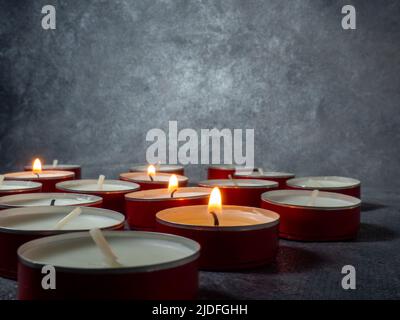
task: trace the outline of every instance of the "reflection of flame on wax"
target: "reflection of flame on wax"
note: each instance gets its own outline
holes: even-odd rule
[[[178,187],[178,180],[176,175],[174,174],[172,174],[169,180],[168,189],[168,193],[170,193],[172,198],[174,193],[177,191]]]
[[[217,226],[219,225],[218,215],[222,213],[222,200],[221,193],[218,187],[214,187],[211,192],[208,205],[208,212],[213,215],[214,221],[214,225]]]
[[[152,180],[153,182],[153,179],[156,173],[156,170],[154,165],[149,165],[147,171],[147,173],[151,181]]]
[[[38,174],[42,172],[42,167],[41,162],[38,158],[34,161],[32,169],[33,173]]]

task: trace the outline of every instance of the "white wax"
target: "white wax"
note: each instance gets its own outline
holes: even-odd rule
[[[127,236],[111,236],[106,231],[104,234],[113,251],[118,258],[118,262],[125,267],[142,267],[156,265],[171,262],[185,258],[195,253],[194,249],[182,243],[170,240],[137,236],[133,237]],[[27,250],[23,256],[32,261],[43,264],[63,267],[78,268],[109,268],[109,266],[105,261],[103,255],[90,237],[88,232],[88,236],[75,239],[70,239],[63,241],[54,241],[45,245],[39,246],[35,249]]]
[[[33,193],[31,194],[24,194],[8,196],[0,198],[0,206],[12,206],[16,207],[35,206],[49,206],[54,199],[56,200],[54,204],[56,206],[73,206],[96,202],[102,199],[94,196],[89,196],[73,194],[51,193]]]
[[[28,182],[18,181],[9,181],[5,180],[1,185],[0,183],[0,190],[3,191],[19,190],[23,190],[27,189],[36,188],[40,186],[40,184]]]
[[[45,170],[51,170],[53,169],[58,170],[56,169],[61,170],[61,169],[65,170],[79,168],[80,166],[81,165],[67,164],[58,164],[55,166],[52,164],[44,164],[46,165],[42,165],[42,169]],[[29,166],[25,166],[25,169],[30,170],[32,170],[32,166],[31,165]]]
[[[47,179],[58,178],[69,177],[74,175],[75,174],[67,171],[62,171],[50,170],[48,171],[43,171],[40,173],[38,175],[30,171],[28,171],[9,173],[5,174],[6,178],[11,179]]]
[[[157,171],[162,172],[167,172],[172,171],[179,170],[183,169],[183,167],[178,165],[159,164],[154,165]],[[135,172],[147,172],[148,166],[150,165],[137,165],[132,167],[131,167],[130,171]]]
[[[201,186],[208,186],[229,187],[266,187],[273,188],[271,187],[276,187],[279,185],[275,182],[266,180],[246,179],[233,179],[234,181],[230,179],[218,179],[214,180],[209,180],[203,181],[198,184]]]
[[[105,180],[101,188],[98,186],[97,180],[91,179],[87,179],[83,180],[75,180],[62,182],[57,184],[57,188],[61,188],[62,190],[86,192],[99,192],[126,191],[135,190],[139,188],[139,185],[133,183],[116,180]]]
[[[126,195],[126,199],[132,199],[153,200],[158,200],[171,199],[171,193],[166,189],[153,189],[151,190],[146,190],[134,192]],[[209,196],[211,192],[210,188],[190,187],[184,187],[180,188],[174,193],[173,198],[179,199],[184,198],[194,198],[204,196]]]
[[[274,171],[260,173],[260,172],[257,171],[249,173],[247,172],[242,172],[239,170],[240,171],[236,171],[234,175],[236,176],[255,177],[255,178],[262,177],[280,178],[287,177],[291,177],[295,175],[291,173],[281,172],[272,172]]]
[[[150,182],[151,180],[147,173],[139,172],[130,172],[128,173],[123,173],[119,176],[122,178],[127,179],[134,181],[143,181]],[[165,173],[155,173],[157,174],[153,177],[153,181],[158,182],[164,182],[168,183],[171,176],[171,174]],[[177,175],[178,183],[183,182],[188,180],[186,176]]]
[[[299,178],[293,179],[288,182],[288,185],[293,186],[308,188],[342,188],[351,187],[359,185],[359,181],[355,179],[343,177],[327,176],[322,176],[320,177],[309,177]]]

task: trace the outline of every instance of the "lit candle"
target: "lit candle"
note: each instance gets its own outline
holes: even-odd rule
[[[111,298],[116,299],[162,300],[169,299],[178,300],[196,298],[198,287],[198,272],[197,267],[200,248],[198,244],[192,240],[171,235],[147,232],[128,231],[124,232],[105,231],[101,233],[100,237],[92,232],[92,236],[87,232],[70,233],[38,239],[24,244],[18,250],[19,261],[18,280],[18,298],[23,300],[48,299],[79,299],[102,300]],[[53,265],[56,270],[56,290],[44,290],[38,280],[43,278],[41,270],[44,265]],[[104,241],[117,260],[118,264],[111,266],[100,247]],[[103,241],[99,238],[104,236]]]
[[[162,173],[167,173],[171,174],[184,175],[184,167],[180,165],[160,164],[154,164],[155,168],[157,172]],[[129,171],[132,172],[147,172],[148,168],[148,165],[145,165],[141,164],[139,165],[135,165],[131,167]]]
[[[262,180],[252,179],[217,179],[213,180],[207,180],[199,182],[198,186],[212,188],[216,186],[220,188],[224,199],[224,204],[237,205],[249,206],[256,207],[260,207],[261,203],[261,196],[264,192],[272,190],[278,188],[278,183],[273,181]]]
[[[126,214],[128,225],[133,229],[154,231],[156,226],[155,219],[156,213],[166,208],[202,204],[207,204],[211,189],[206,188],[194,187],[178,187],[177,175],[171,175],[167,189],[155,189],[135,192],[125,195],[126,207]]]
[[[158,212],[156,216],[158,231],[179,235],[190,238],[200,243],[201,249],[200,266],[204,269],[226,270],[253,267],[265,264],[273,260],[276,254],[278,245],[278,235],[279,215],[274,212],[258,208],[243,206],[221,205],[221,193],[218,188],[214,188],[210,197],[209,205],[200,205],[169,208]]]
[[[125,211],[125,200],[124,196],[129,193],[139,190],[140,186],[135,183],[118,180],[113,180],[105,179],[101,175],[98,180],[93,179],[73,180],[63,182],[56,184],[56,189],[63,192],[89,194],[98,196],[103,198],[103,208],[109,209],[124,213]]]
[[[55,171],[53,170],[62,171],[67,171],[74,172],[75,176],[73,177],[76,179],[81,179],[81,174],[82,174],[80,165],[72,164],[60,164],[58,160],[54,159],[52,163],[53,164],[46,164],[42,165],[42,171]],[[34,170],[32,165],[28,165],[24,167],[25,172],[26,171],[30,171]]]
[[[42,184],[37,182],[12,180],[4,180],[0,185],[0,197],[10,195],[16,194],[29,193],[40,192],[42,187]]]
[[[310,241],[323,241],[351,239],[356,237],[360,223],[360,211],[361,201],[357,198],[341,194],[321,191],[295,190],[279,190],[267,192],[262,195],[262,207],[269,210],[272,210],[280,214],[281,220],[279,231],[281,237],[288,239]]]
[[[360,198],[361,188],[361,184],[359,180],[351,178],[334,176],[313,176],[311,177],[304,177],[293,179],[287,180],[287,186],[291,189],[310,190],[317,189],[323,191],[335,192],[355,197]]]
[[[290,179],[294,178],[295,176],[293,173],[281,172],[263,170],[262,168],[258,168],[252,172],[248,172],[240,170],[240,169],[235,171],[234,176],[235,178],[240,179],[257,179],[273,181],[277,182],[279,184],[278,189],[282,189],[286,188],[286,182]]]
[[[5,180],[31,181],[38,182],[42,184],[42,192],[55,192],[55,185],[59,182],[68,180],[72,180],[74,177],[74,172],[66,171],[55,170],[51,170],[43,171],[40,160],[36,159],[32,167],[32,171],[14,172],[5,174]]]
[[[15,279],[17,274],[17,257],[16,253],[19,246],[28,241],[39,238],[67,232],[73,232],[87,230],[94,228],[117,230],[123,229],[124,225],[124,216],[119,213],[112,211],[103,209],[84,207],[38,207],[16,208],[1,211],[0,220],[0,276]]]
[[[156,189],[163,188],[167,188],[171,174],[165,173],[160,173],[156,172],[155,166],[151,165],[148,168],[147,172],[134,172],[124,173],[120,174],[120,179],[126,181],[133,182],[139,184],[142,190]],[[180,187],[186,186],[188,182],[188,178],[180,175],[176,175]]]
[[[1,197],[0,200],[0,210],[5,209],[23,207],[46,206],[79,206],[102,207],[102,198],[97,196],[84,194],[64,193],[27,193],[25,194],[19,194]]]

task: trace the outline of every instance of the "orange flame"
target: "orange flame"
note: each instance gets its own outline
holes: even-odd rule
[[[208,212],[210,213],[212,212],[216,214],[220,214],[222,211],[222,200],[221,193],[218,187],[214,187],[211,192],[208,205]]]
[[[168,192],[171,193],[177,190],[178,188],[178,179],[176,175],[174,174],[172,174],[169,180],[168,188]]]
[[[148,176],[154,177],[156,173],[156,170],[154,165],[149,165],[147,171]]]
[[[37,158],[36,160],[35,158],[32,169],[33,173],[37,174],[42,172],[42,166],[41,161]]]

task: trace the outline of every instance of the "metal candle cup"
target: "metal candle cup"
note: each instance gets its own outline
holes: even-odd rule
[[[175,191],[172,198],[171,193],[166,189],[157,189],[141,191],[130,193],[125,196],[126,204],[126,215],[128,224],[131,229],[135,229],[153,231],[156,229],[156,213],[162,210],[173,207],[194,205],[203,204],[207,204],[211,190],[207,188],[191,187],[185,187],[179,188]]]
[[[28,194],[23,194],[0,197],[0,209],[6,209],[22,207],[47,206],[77,206],[102,207],[102,198],[97,196],[83,194],[61,193],[26,193]]]
[[[81,171],[81,167],[80,165],[68,164],[58,164],[56,165],[46,164],[42,166],[42,170],[45,171],[50,171],[57,170],[74,172],[75,176],[74,175],[74,179],[81,179],[81,175],[82,175]],[[24,167],[25,172],[26,171],[32,171],[33,165],[29,165]]]
[[[228,179],[231,174],[232,177],[238,167],[234,165],[226,165],[220,164],[222,165],[211,165],[208,167],[207,178],[208,180],[219,179]]]
[[[142,190],[158,189],[163,188],[167,188],[168,186],[169,180],[172,174],[162,173],[157,173],[152,179],[144,172],[130,172],[128,173],[124,173],[120,174],[120,180],[132,182],[139,184]],[[183,187],[187,186],[188,180],[186,176],[177,175],[178,183],[179,183],[179,187]]]
[[[208,270],[229,270],[249,268],[263,265],[270,262],[275,258],[278,246],[278,235],[279,215],[271,211],[249,207],[224,205],[222,211],[218,216],[219,225],[215,227],[215,222],[206,205],[198,205],[172,208],[161,211],[156,215],[157,227],[160,232],[170,233],[190,238],[200,243],[201,247],[200,268]]]
[[[128,231],[124,232],[106,231],[104,235],[121,263],[122,267],[109,267],[88,232],[71,233],[38,239],[24,244],[18,250],[19,261],[18,274],[18,298],[23,300],[42,299],[48,300],[57,299],[138,299],[143,300],[148,299],[157,300],[172,299],[176,300],[196,298],[198,287],[198,260],[200,247],[197,243],[189,239],[171,235],[148,232]],[[43,277],[41,270],[44,265],[54,265],[56,272],[56,290],[44,290],[40,284]]]
[[[58,222],[77,207],[28,207],[26,208],[15,208],[2,211],[0,217],[0,276],[15,279],[17,275],[17,248],[26,242],[42,237],[69,232],[74,232],[88,230],[95,227],[104,229],[115,230],[123,229],[124,225],[124,216],[119,213],[112,211],[103,209],[86,207],[81,208],[81,214],[77,217],[70,221],[59,230],[55,228]]]
[[[261,173],[257,171],[251,172],[253,173],[240,172],[240,170],[234,173],[234,178],[239,179],[257,179],[273,181],[277,182],[279,184],[278,189],[285,189],[286,187],[286,182],[290,179],[294,178],[296,176],[295,175],[291,173],[281,172],[263,172]]]
[[[312,190],[316,189],[321,191],[334,192],[343,194],[359,198],[361,197],[361,184],[359,180],[351,178],[334,176],[315,176],[313,177],[303,177],[292,179],[287,181],[287,185],[289,189]]]
[[[113,210],[124,213],[125,211],[125,195],[131,192],[137,191],[141,188],[138,184],[119,180],[105,180],[101,187],[98,185],[97,180],[91,179],[86,179],[84,180],[74,180],[62,182],[56,185],[56,189],[62,192],[90,194],[102,197],[103,201],[102,206],[103,208]]]
[[[269,191],[278,187],[278,183],[271,181],[251,179],[238,179],[233,181],[232,179],[221,179],[217,180],[207,180],[199,182],[198,186],[212,188],[218,186],[221,191],[224,204],[233,205],[238,205],[254,207],[261,207],[261,196],[264,192]]]
[[[17,181],[7,180],[2,182],[0,186],[0,197],[10,195],[27,193],[40,192],[42,187],[42,184],[37,182],[25,181]]]
[[[60,182],[74,179],[74,172],[64,171],[49,170],[47,171],[43,171],[39,173],[30,172],[26,171],[20,172],[8,173],[4,175],[6,180],[30,181],[42,183],[42,192],[55,192],[56,190],[55,185]]]
[[[343,240],[355,238],[359,229],[360,221],[360,211],[361,201],[357,198],[341,194],[328,192],[319,192],[314,204],[308,204],[313,191],[299,190],[279,190],[268,192],[262,195],[262,207],[277,212],[281,217],[279,232],[280,237],[288,239],[307,241],[328,241]]]
[[[180,165],[161,164],[155,165],[157,173],[158,172],[163,173],[175,174],[184,176],[184,167]],[[142,165],[135,165],[131,167],[129,171],[132,172],[147,172],[148,166],[149,165],[140,164]]]

